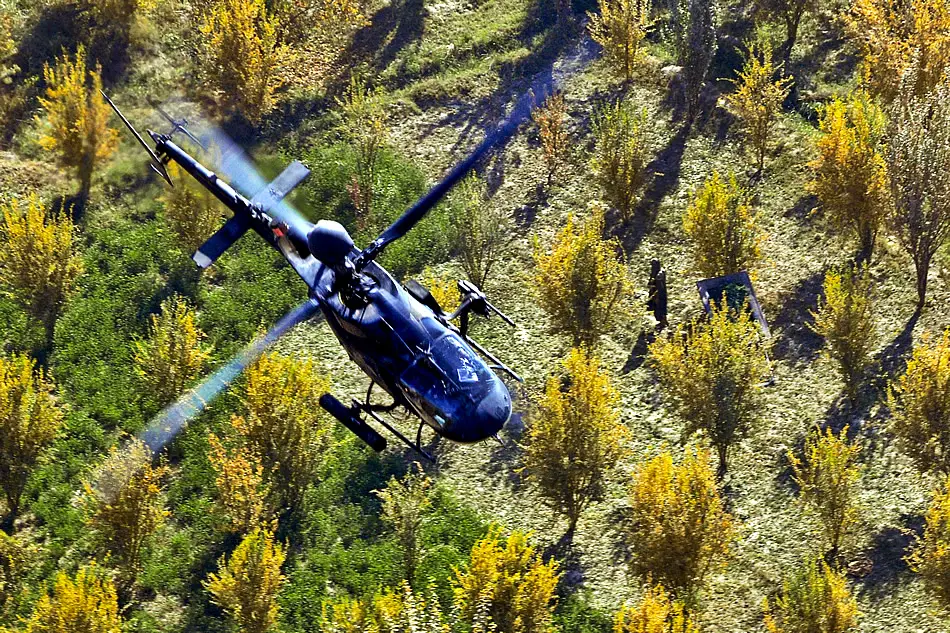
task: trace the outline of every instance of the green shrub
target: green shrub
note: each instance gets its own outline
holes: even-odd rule
[[[859,446],[847,442],[847,426],[836,437],[829,428],[823,433],[817,428],[811,433],[806,441],[802,460],[789,451],[788,456],[794,471],[794,479],[800,488],[800,502],[817,516],[822,526],[825,545],[829,548],[831,557],[837,556],[840,547],[850,535],[859,518],[856,501],[861,469],[855,462],[859,451]]]
[[[808,326],[825,339],[824,354],[835,362],[845,382],[847,394],[852,404],[857,402],[860,387],[871,360],[871,353],[875,342],[874,305],[872,301],[872,282],[866,267],[839,271],[831,270],[826,273],[823,286],[825,301],[819,301],[819,311],[813,314],[816,323]]]
[[[647,123],[645,111],[637,113],[632,103],[625,99],[595,111],[593,121],[593,127],[596,144],[591,164],[596,178],[601,187],[604,197],[619,213],[624,222],[631,220],[637,195],[645,183],[648,157],[645,135]]]
[[[849,591],[844,573],[832,569],[827,563],[816,558],[810,558],[784,581],[782,593],[771,605],[768,599],[764,599],[765,625],[769,633],[844,633],[855,628],[858,613],[856,600]]]
[[[307,152],[303,158],[314,171],[302,187],[306,206],[314,211],[318,218],[333,219],[343,224],[351,234],[359,247],[365,247],[427,191],[428,183],[422,171],[407,159],[389,148],[380,149],[375,168],[375,183],[372,222],[359,229],[356,212],[348,189],[357,158],[356,151],[343,143],[327,146],[319,146]],[[427,265],[444,262],[449,254],[451,236],[457,233],[453,230],[454,212],[450,200],[436,208],[405,237],[388,246],[379,260],[397,279],[421,270]]]

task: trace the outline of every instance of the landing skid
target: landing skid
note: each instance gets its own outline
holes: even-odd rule
[[[364,404],[354,399],[351,407],[346,407],[336,398],[328,393],[321,396],[319,403],[323,408],[363,441],[377,452],[384,450],[387,444],[386,440],[362,418],[363,413],[377,422],[408,447],[430,462],[435,463],[435,458],[421,447],[421,436],[424,423],[420,423],[415,442],[411,441],[390,423],[379,415],[379,413],[390,413],[402,405],[394,401],[388,405],[378,405],[370,403],[370,397],[374,385],[371,381]]]

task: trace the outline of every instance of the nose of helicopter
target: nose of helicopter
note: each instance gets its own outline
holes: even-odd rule
[[[512,410],[511,398],[508,391],[500,380],[495,379],[492,389],[469,411],[467,415],[457,416],[441,433],[450,440],[463,443],[472,443],[481,441],[490,437],[499,432],[510,417]]]

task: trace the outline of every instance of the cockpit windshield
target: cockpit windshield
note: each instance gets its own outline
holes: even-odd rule
[[[467,390],[486,382],[490,379],[489,371],[483,362],[454,334],[447,334],[436,340],[431,349],[432,358],[453,385],[457,388]]]

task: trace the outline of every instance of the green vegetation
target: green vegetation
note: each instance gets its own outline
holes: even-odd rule
[[[0,630],[4,632],[262,633],[614,633],[938,631],[947,629],[947,473],[950,469],[950,356],[946,165],[950,11],[945,0],[856,0],[845,7],[808,0],[605,0],[601,2],[276,0],[16,2],[0,7],[0,449]],[[244,145],[267,178],[299,158],[313,173],[288,199],[306,218],[339,220],[364,247],[472,149],[554,59],[574,58],[586,22],[603,45],[582,49],[601,58],[568,72],[550,100],[413,231],[379,258],[397,280],[418,277],[450,309],[460,301],[454,280],[468,277],[518,325],[475,317],[470,334],[527,381],[511,389],[516,415],[496,442],[454,446],[424,427],[421,441],[439,460],[419,467],[396,440],[378,456],[325,414],[316,400],[329,390],[345,402],[366,392],[366,379],[324,325],[301,324],[154,457],[137,440],[163,406],[215,369],[304,298],[305,288],[288,264],[252,232],[201,273],[189,256],[228,217],[225,209],[172,164],[173,190],[147,171],[144,154],[98,94],[102,87],[141,130],[169,131],[150,103],[193,119],[182,95]],[[749,268],[770,336],[745,314],[744,292],[725,291],[731,311],[703,315],[696,280]],[[669,329],[641,317],[651,259],[666,273]],[[415,422],[396,417],[398,430],[414,438]],[[212,151],[201,159],[225,179]]]

